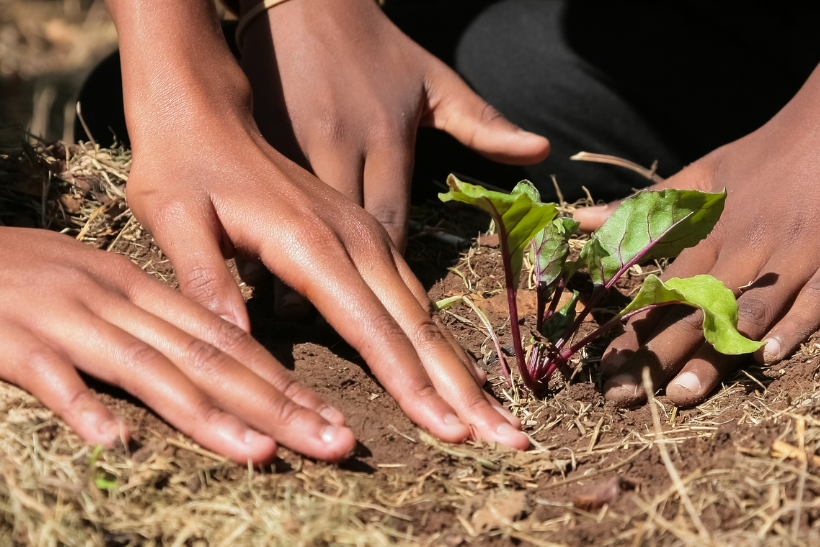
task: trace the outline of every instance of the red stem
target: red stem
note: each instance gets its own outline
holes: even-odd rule
[[[569,359],[574,353],[578,351],[586,345],[603,335],[620,323],[625,322],[631,317],[637,314],[657,308],[674,304],[679,304],[681,302],[673,301],[671,302],[666,302],[649,305],[624,315],[615,317],[575,344],[565,351],[560,354],[559,358],[565,361]]]
[[[527,366],[523,349],[518,321],[517,302],[515,285],[513,281],[511,259],[507,239],[507,234],[501,216],[489,200],[487,201],[495,212],[494,218],[498,227],[502,256],[510,317],[510,323],[516,359],[521,376],[525,386],[530,390],[535,391],[536,385]]]

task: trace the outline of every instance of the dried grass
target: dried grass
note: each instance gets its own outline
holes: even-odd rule
[[[820,545],[820,500],[820,475],[814,461],[820,445],[820,393],[816,380],[798,393],[774,393],[769,386],[790,367],[781,369],[746,368],[699,408],[683,412],[654,399],[660,431],[650,425],[618,429],[612,426],[616,417],[629,413],[570,397],[565,382],[558,382],[551,397],[539,401],[497,376],[490,379],[533,440],[534,450],[519,453],[488,444],[447,445],[418,430],[411,435],[430,450],[430,466],[418,476],[390,463],[368,474],[303,460],[291,469],[259,471],[221,460],[180,437],[155,439],[155,450],[146,455],[89,447],[35,400],[14,387],[0,384],[0,545],[307,545],[508,545],[515,539],[523,544],[549,546],[580,545],[589,537],[603,545],[706,545],[699,526],[704,527],[710,545]],[[23,218],[64,232],[100,249],[123,253],[151,273],[172,283],[172,274],[158,250],[131,215],[123,198],[131,159],[128,150],[35,143],[0,160],[0,222],[10,224]],[[576,489],[615,477],[629,479],[629,469],[652,462],[661,446],[679,474],[679,483],[637,484],[627,503],[606,504],[594,513],[573,505]],[[473,245],[456,266],[476,289],[491,292],[471,265],[488,249]],[[820,344],[816,337],[805,344],[790,366],[818,363]],[[576,361],[593,384],[599,382],[593,356],[582,356]],[[692,462],[692,447],[723,443],[724,449]],[[453,515],[433,530],[428,523],[436,514]],[[728,415],[740,416],[727,431]],[[561,204],[565,214],[574,206]]]

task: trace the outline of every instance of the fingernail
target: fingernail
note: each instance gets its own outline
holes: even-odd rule
[[[113,441],[115,441],[120,438],[124,427],[119,421],[115,420],[108,420],[100,425],[99,428],[101,435]]]
[[[321,436],[322,441],[326,444],[331,444],[336,437],[339,430],[338,426],[334,425],[327,426],[322,429]]]
[[[636,379],[632,376],[628,374],[620,374],[607,381],[605,385],[605,394],[607,398],[618,403],[631,403],[638,397],[638,384]]]
[[[769,364],[775,361],[779,358],[781,347],[778,341],[774,338],[766,339],[766,345],[764,346],[764,350],[763,355],[764,363]]]
[[[456,415],[452,413],[449,413],[444,416],[443,421],[446,425],[463,425],[461,421]]]
[[[685,372],[678,377],[672,384],[678,387],[687,390],[693,394],[699,394],[701,390],[701,384],[697,375],[692,372]]]
[[[496,430],[499,435],[505,436],[511,434],[521,434],[521,432],[513,427],[510,423],[504,422],[498,426]]]
[[[622,365],[632,356],[634,352],[627,350],[613,350],[603,356],[602,360],[602,364],[612,367],[618,367]]]
[[[244,436],[244,443],[247,445],[251,445],[259,438],[263,436],[253,430],[248,429]]]
[[[335,408],[331,406],[327,406],[321,410],[319,415],[328,421],[338,425],[339,423],[343,423],[344,419],[343,415],[340,411]]]
[[[634,352],[630,350],[612,350],[603,356],[601,363],[601,369],[604,377],[612,376],[615,372],[631,358]]]
[[[581,208],[578,210],[582,211],[595,212],[599,212],[603,211],[607,209],[608,205],[604,204],[600,205],[597,205],[589,207]]]

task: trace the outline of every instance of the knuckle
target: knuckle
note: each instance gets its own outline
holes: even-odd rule
[[[395,207],[384,205],[379,205],[369,210],[370,214],[378,221],[380,225],[386,229],[398,229],[402,230],[406,229],[407,223],[407,218],[405,212]]]
[[[282,393],[287,399],[292,400],[303,390],[301,383],[299,381],[289,374],[281,374],[276,379],[274,387]]]
[[[284,397],[276,397],[271,400],[268,405],[272,416],[277,425],[286,427],[297,422],[303,408]]]
[[[148,364],[157,362],[165,357],[156,349],[145,343],[140,341],[136,341],[125,347],[122,351],[122,364],[128,369],[135,370],[145,368]]]
[[[765,328],[771,321],[774,315],[771,304],[760,298],[748,294],[738,301],[738,314],[740,321],[747,323],[749,326],[761,329]]]
[[[314,217],[314,221],[300,224],[293,226],[292,237],[295,245],[291,246],[300,251],[305,248],[312,249],[316,252],[336,252],[344,246],[335,230],[319,219]]]
[[[423,350],[438,347],[442,344],[447,344],[447,341],[438,326],[432,318],[427,318],[415,327],[414,339],[418,347]]]
[[[477,415],[483,411],[489,404],[487,400],[479,390],[478,392],[470,394],[471,395],[464,400],[464,408],[467,414],[472,415]]]
[[[405,339],[406,335],[394,318],[387,313],[384,312],[375,314],[370,321],[372,331],[375,336],[387,343],[400,340]]]
[[[187,357],[193,373],[201,377],[205,377],[212,380],[220,376],[228,366],[228,356],[213,345],[198,339],[191,341],[186,352]]]
[[[211,302],[217,299],[223,284],[220,275],[213,269],[209,267],[197,265],[187,270],[178,272],[178,278],[181,285],[186,293],[195,300],[202,302]]]
[[[220,321],[214,328],[213,338],[215,347],[226,353],[240,353],[252,348],[254,344],[253,338],[246,332],[232,323],[225,321]]]
[[[488,124],[495,121],[499,119],[503,119],[503,115],[495,108],[491,105],[485,103],[483,107],[480,115],[480,119],[483,124]]]
[[[209,426],[215,426],[221,421],[224,415],[222,411],[217,408],[209,399],[203,399],[195,405],[193,413],[195,421],[198,424]]]
[[[328,143],[335,144],[341,143],[345,141],[348,133],[346,125],[341,117],[331,110],[326,110],[318,119],[316,130],[321,140]]]
[[[439,398],[439,394],[425,376],[416,376],[411,379],[407,388],[396,394],[396,398],[400,405],[404,408],[410,405],[417,405],[421,403]]]
[[[800,300],[804,300],[808,303],[808,307],[815,313],[820,314],[820,280],[813,280],[813,281],[804,286],[799,296]]]

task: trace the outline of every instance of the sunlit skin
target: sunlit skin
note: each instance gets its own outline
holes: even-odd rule
[[[332,183],[328,185],[269,145],[254,121],[250,83],[229,52],[211,0],[111,0],[107,2],[119,34],[126,116],[134,157],[127,193],[130,208],[174,263],[183,296],[152,281],[125,260],[86,248],[64,236],[3,228],[0,246],[7,257],[0,274],[9,281],[0,300],[0,327],[11,342],[1,358],[0,376],[33,392],[88,441],[110,445],[129,436],[125,426],[89,393],[77,373],[79,369],[133,392],[166,419],[206,448],[241,461],[269,461],[280,444],[317,459],[338,460],[350,454],[356,443],[341,414],[303,387],[247,334],[249,322],[243,299],[223,259],[238,253],[265,266],[317,308],[327,321],[361,354],[380,381],[415,423],[450,443],[477,437],[519,448],[530,446],[517,420],[481,388],[486,378],[435,316],[430,300],[397,249],[407,233],[388,223],[389,232],[338,179],[333,180],[332,143],[317,140],[325,149],[309,150],[312,158],[325,158],[326,170],[315,160],[308,166]],[[410,131],[423,121],[444,128],[489,154],[510,152],[518,140],[530,156],[511,154],[516,161],[537,161],[548,154],[549,142],[504,122],[452,73],[391,26],[381,45],[396,42],[402,49],[387,61],[415,57],[417,84],[409,101],[418,105],[401,129]],[[405,154],[403,174],[393,178],[396,188],[368,191],[367,196],[406,195],[411,167],[402,146],[375,145],[386,130],[377,126],[368,141],[369,150],[343,149],[365,161],[356,183],[373,183],[394,168],[393,152]],[[384,97],[382,121],[399,107],[394,98],[373,87],[367,98]],[[316,66],[329,70],[322,90],[349,87],[325,62]],[[356,117],[340,117],[340,124],[373,122],[373,112],[362,112]],[[341,47],[354,37],[338,35],[339,52],[353,57],[363,52]],[[406,215],[407,201],[401,197],[395,205],[396,215]],[[327,119],[327,112],[306,112],[306,120]],[[421,92],[424,79],[437,83],[435,92]],[[259,55],[272,60],[270,45]],[[249,29],[246,43],[253,43],[255,30]],[[337,155],[345,170],[353,164]],[[501,140],[486,137],[499,131]]]
[[[127,122],[135,159],[128,187],[128,204],[174,263],[183,295],[161,286],[119,257],[88,249],[60,234],[0,228],[0,251],[10,258],[0,266],[0,339],[4,340],[0,377],[31,391],[88,441],[110,445],[129,432],[84,387],[77,369],[128,389],[201,445],[240,461],[269,461],[280,444],[318,459],[339,460],[351,451],[356,441],[340,415],[299,383],[248,335],[249,321],[241,295],[223,260],[237,253],[264,266],[313,305],[360,354],[414,422],[447,441],[458,442],[472,435],[522,449],[530,445],[518,422],[479,387],[485,379],[432,313],[429,298],[402,258],[415,135],[419,124],[437,126],[487,156],[512,163],[538,162],[550,152],[548,140],[517,129],[475,95],[456,75],[397,30],[370,0],[290,0],[259,17],[247,28],[242,69],[227,50],[211,0],[107,0],[120,37]],[[665,182],[663,186],[730,192],[722,220],[707,240],[680,256],[665,276],[715,275],[734,291],[763,276],[776,281],[752,286],[740,296],[740,332],[770,342],[756,357],[771,364],[784,357],[820,325],[819,212],[815,196],[820,170],[820,77],[816,72],[797,97],[774,119],[758,131],[711,154]],[[659,310],[653,320],[633,320],[627,333],[612,344],[604,361],[606,396],[625,406],[641,401],[640,369],[650,363],[656,387],[671,380],[666,393],[681,406],[701,402],[740,361],[718,355],[702,342],[697,314],[682,319],[673,311]],[[602,224],[610,208],[577,213],[586,230]]]
[[[816,199],[820,175],[820,69],[816,69],[799,93],[774,118],[754,133],[719,149],[653,188],[689,188],[712,192],[729,191],[724,213],[711,235],[696,247],[684,251],[663,275],[663,279],[707,273],[723,281],[739,298],[739,331],[750,338],[768,342],[754,357],[759,363],[774,364],[788,355],[820,326],[820,205]],[[611,344],[602,361],[603,372],[609,378],[604,387],[606,397],[626,407],[646,400],[641,381],[642,368],[649,365],[654,386],[667,385],[666,393],[675,404],[688,407],[702,402],[745,358],[720,355],[702,339],[700,314],[661,309],[631,320],[626,333]],[[617,204],[601,207],[578,211],[575,217],[586,231],[600,226]]]

